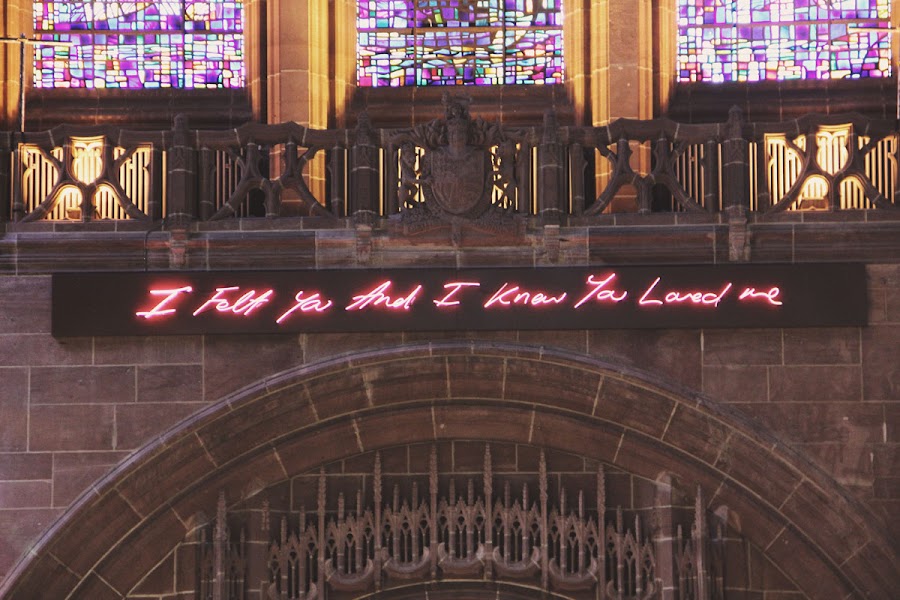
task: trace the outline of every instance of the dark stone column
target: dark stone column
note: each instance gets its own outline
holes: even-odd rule
[[[723,156],[723,210],[726,215],[728,226],[729,260],[742,262],[750,260],[750,243],[747,216],[750,206],[749,177],[749,142],[743,137],[743,116],[741,110],[735,106],[729,112],[729,118],[725,125],[726,133]]]
[[[664,474],[657,479],[656,484],[655,510],[656,516],[656,527],[652,535],[657,557],[657,575],[660,585],[660,600],[672,600],[676,599],[674,556],[675,558],[674,530],[672,504],[672,479],[670,475]]]
[[[566,186],[564,148],[559,142],[558,130],[555,114],[552,110],[545,113],[542,139],[538,149],[538,214],[544,223],[559,223],[560,219],[566,208],[565,194]]]
[[[261,507],[255,507],[250,510],[246,524],[246,530],[248,534],[244,548],[246,559],[246,588],[250,598],[258,594],[260,598],[264,598],[265,590],[263,586],[268,583],[268,566],[267,562],[271,535],[270,526],[270,514],[267,502],[263,502]]]
[[[175,119],[171,142],[167,154],[167,216],[166,220],[168,226],[183,226],[196,217],[196,191],[195,183],[197,179],[196,152],[190,141],[187,118],[179,114]]]
[[[350,151],[349,192],[349,203],[347,207],[347,214],[367,222],[378,212],[377,200],[380,194],[379,151],[373,131],[366,113],[362,113],[359,117],[356,131],[355,142]],[[389,152],[385,158],[389,161],[394,158],[394,152]],[[392,197],[389,192],[387,202],[391,203]]]
[[[0,139],[0,223],[8,221],[11,215],[10,211],[13,199],[12,193],[11,160],[12,153],[11,144],[11,133],[4,133]]]
[[[175,119],[171,143],[167,153],[167,213],[164,224],[171,234],[168,242],[170,268],[182,268],[187,264],[186,253],[188,238],[188,228],[192,220],[197,217],[196,208],[197,154],[190,141],[187,119],[184,115],[178,115]]]

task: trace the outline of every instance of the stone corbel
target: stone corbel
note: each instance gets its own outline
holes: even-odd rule
[[[166,220],[165,228],[168,232],[168,237],[166,243],[169,255],[169,269],[184,269],[187,265],[187,249],[189,242],[189,229],[190,219],[174,217]]]
[[[734,262],[749,262],[751,253],[750,238],[751,234],[748,225],[748,220],[745,214],[730,214],[728,220],[728,237],[729,261]]]
[[[559,261],[560,249],[560,226],[557,224],[544,224],[542,232],[542,244],[546,260],[552,263],[556,263]]]
[[[358,264],[368,264],[371,258],[372,244],[372,227],[367,224],[357,223],[355,228],[356,236],[356,259]]]

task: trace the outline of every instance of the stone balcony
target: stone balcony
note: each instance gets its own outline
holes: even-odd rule
[[[895,123],[854,115],[813,115],[784,123],[748,123],[734,110],[726,123],[690,126],[663,119],[647,121],[618,120],[606,127],[559,127],[550,113],[539,127],[509,128],[468,115],[468,105],[459,100],[444,118],[409,129],[374,129],[363,118],[355,130],[311,130],[293,123],[245,126],[227,131],[193,130],[180,118],[170,131],[129,131],[108,127],[62,126],[46,132],[0,134],[0,189],[6,191],[0,205],[0,271],[22,274],[66,270],[253,269],[325,268],[429,265],[440,266],[667,263],[893,261],[900,255],[900,212],[897,201],[898,140]]]

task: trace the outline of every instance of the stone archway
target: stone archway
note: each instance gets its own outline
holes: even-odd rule
[[[859,597],[891,599],[897,585],[894,554],[883,534],[872,527],[867,511],[813,465],[734,411],[645,375],[568,352],[513,344],[481,343],[420,344],[363,352],[289,370],[238,392],[190,418],[135,455],[83,497],[56,524],[9,576],[0,592],[9,598],[98,598],[122,596],[193,528],[193,515],[214,507],[220,490],[236,502],[290,476],[364,452],[398,445],[458,439],[522,443],[586,456],[653,480],[663,470],[700,485],[712,505],[726,505],[741,515],[745,535],[760,548],[811,598]]]
[[[545,593],[530,587],[505,584],[486,584],[482,582],[454,582],[437,588],[432,584],[414,584],[384,592],[376,592],[368,595],[360,596],[360,600],[420,600],[426,597],[430,600],[531,600],[539,596],[548,600],[561,600],[565,598],[552,593]]]

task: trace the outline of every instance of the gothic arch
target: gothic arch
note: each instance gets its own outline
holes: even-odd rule
[[[237,502],[287,478],[360,453],[399,445],[457,439],[528,444],[588,457],[652,480],[665,470],[701,486],[710,506],[726,505],[741,516],[743,534],[770,557],[810,598],[891,598],[898,585],[894,550],[865,508],[807,460],[728,407],[635,371],[570,352],[515,344],[449,342],[414,345],[361,352],[291,369],[237,392],[179,424],[140,451],[82,496],[43,537],[3,583],[0,598],[96,598],[125,594],[192,529],[194,516],[215,506],[219,491]]]
[[[432,584],[415,584],[394,589],[360,596],[360,600],[420,600],[426,597],[430,600],[531,600],[539,596],[546,600],[564,600],[565,597],[550,593],[545,593],[532,587],[507,584],[486,585],[482,582],[463,582],[435,588]]]

